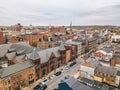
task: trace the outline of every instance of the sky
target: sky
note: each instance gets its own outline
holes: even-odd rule
[[[72,20],[73,25],[120,25],[120,0],[0,0],[0,25],[13,25],[19,23],[20,23],[23,25],[28,25],[32,24],[33,26],[36,25],[50,25],[48,24],[55,25],[69,25]]]

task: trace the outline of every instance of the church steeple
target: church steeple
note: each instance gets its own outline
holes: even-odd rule
[[[72,20],[70,23],[70,30],[72,30]]]

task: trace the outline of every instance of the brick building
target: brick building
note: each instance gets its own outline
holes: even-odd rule
[[[43,40],[43,35],[33,34],[29,34],[27,35],[21,35],[21,36],[24,40],[29,41],[29,44],[33,46],[36,45],[37,45],[38,42]]]
[[[66,55],[66,49],[62,43],[60,46],[51,48],[44,50],[38,51],[34,49],[32,53],[28,54],[27,55],[28,59],[32,60],[32,63],[33,61],[36,65],[36,79],[38,79],[45,76],[52,71],[53,71],[60,67],[61,66],[65,65],[66,64],[68,60],[66,60],[66,56],[70,56],[68,55]],[[68,52],[67,54],[69,54]]]
[[[95,69],[94,76],[94,80],[99,82],[106,83],[110,85],[118,87],[119,86],[120,78],[120,73],[119,75],[120,72],[116,69],[111,67],[101,66],[103,65],[98,65]]]
[[[113,66],[120,67],[120,55],[114,55],[112,59],[110,61],[110,65]]]
[[[35,69],[34,65],[31,61],[27,60],[29,61],[24,61],[26,62],[22,63],[23,62],[15,64],[2,69],[0,69],[0,90],[22,90],[20,89],[30,85],[31,84],[35,82]]]
[[[23,27],[19,22],[18,24],[11,26],[12,30],[17,31],[19,31],[19,33],[22,29]]]
[[[29,41],[29,44],[33,46],[37,46],[37,44],[39,41],[43,41],[43,35],[41,34],[23,34],[25,35],[20,35],[16,37],[12,37],[9,41],[9,42],[16,43],[22,41]]]
[[[3,44],[4,42],[3,32],[1,30],[0,32],[0,44]]]
[[[5,52],[3,56],[6,57],[6,58],[8,62],[8,66],[5,68],[0,69],[0,90],[21,90],[21,88],[23,88],[30,85],[30,84],[34,82],[42,77],[46,76],[49,73],[53,71],[56,71],[56,69],[66,64],[69,62],[70,56],[70,50],[67,50],[63,44],[61,42],[60,46],[55,47],[46,49],[44,50],[40,50],[37,48],[34,49],[26,43],[17,43],[19,44],[14,44],[10,45],[8,49]]]
[[[37,46],[41,48],[39,49],[46,49],[58,46],[58,44],[54,42],[42,41],[44,42],[39,42]]]
[[[54,33],[55,34],[66,34],[66,30],[67,31],[65,27],[66,26],[62,26],[56,27],[52,26],[50,30],[50,32]]]
[[[81,56],[82,48],[82,43],[81,42],[73,41],[69,41],[71,42],[66,42],[66,48],[70,49],[71,51],[71,59],[73,60],[79,56]]]

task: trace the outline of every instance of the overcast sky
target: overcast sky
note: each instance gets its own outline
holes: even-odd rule
[[[28,24],[37,25],[50,25],[48,24],[57,25],[69,25],[69,24],[72,20],[74,26],[75,25],[120,25],[120,0],[0,0],[0,25],[13,25],[17,23],[21,23],[23,25],[30,25]]]

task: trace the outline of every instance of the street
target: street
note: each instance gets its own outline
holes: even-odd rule
[[[52,89],[58,88],[58,84],[64,77],[69,75],[72,76],[79,70],[80,66],[80,62],[76,62],[78,63],[73,66],[69,68],[71,69],[69,69],[61,74],[60,76],[56,76],[53,80],[50,80],[47,84],[48,88],[45,90],[54,90]]]

